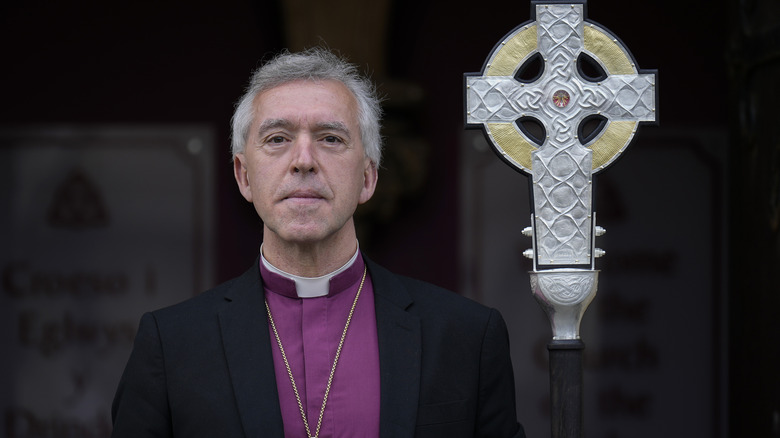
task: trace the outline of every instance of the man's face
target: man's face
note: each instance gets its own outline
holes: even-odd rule
[[[237,154],[234,164],[234,173],[242,195],[254,205],[265,226],[265,239],[278,238],[287,243],[312,244],[353,232],[352,216],[358,204],[368,201],[373,194],[377,179],[377,170],[364,153],[357,116],[357,103],[351,92],[339,81],[300,81],[283,84],[263,92],[254,99],[255,117],[251,126],[244,152]]]

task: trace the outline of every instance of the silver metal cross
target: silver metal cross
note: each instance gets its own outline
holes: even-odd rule
[[[596,225],[592,205],[592,176],[614,161],[631,141],[639,123],[656,121],[656,76],[655,72],[639,72],[630,54],[616,38],[603,28],[584,19],[584,3],[534,2],[536,20],[517,27],[496,46],[488,58],[481,74],[466,75],[466,127],[483,127],[494,150],[512,167],[532,177],[532,227],[524,232],[532,237],[533,249],[525,253],[533,259],[532,284],[535,295],[550,316],[555,339],[578,339],[580,317],[595,294],[597,278],[594,259],[604,253],[594,246],[595,236],[604,232]],[[541,58],[542,72],[536,77],[525,79],[518,77],[535,58]],[[530,120],[542,126],[545,134],[540,140],[523,129],[523,121]],[[598,128],[588,135],[581,135],[588,120],[596,120]],[[586,75],[585,68],[591,68],[595,73]]]
[[[605,231],[596,225],[592,205],[592,176],[616,159],[632,140],[639,123],[656,121],[656,72],[639,72],[626,48],[604,28],[585,20],[585,1],[532,1],[535,20],[517,28],[494,48],[480,74],[466,75],[466,126],[483,128],[493,148],[508,164],[532,177],[532,226],[522,232],[532,238],[533,248],[525,252],[534,262],[530,275],[533,295],[549,316],[554,337],[549,344],[552,438],[582,438],[582,362],[584,345],[579,336],[580,320],[596,293],[598,273],[594,260],[604,252],[595,248],[595,237]],[[539,124],[545,135],[534,136],[526,124]],[[542,66],[538,75],[528,75],[535,60]]]

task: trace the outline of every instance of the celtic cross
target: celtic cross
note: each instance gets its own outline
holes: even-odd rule
[[[584,19],[584,4],[548,2],[535,4],[536,21],[521,25],[498,44],[489,57],[481,75],[466,75],[466,122],[469,127],[483,127],[495,151],[511,166],[532,176],[535,219],[534,224],[534,266],[539,267],[592,265],[596,250],[592,246],[594,226],[591,207],[591,189],[592,175],[610,164],[625,148],[632,139],[638,124],[655,120],[656,73],[639,73],[629,53],[618,40],[601,27]],[[516,77],[535,57],[541,57],[543,70],[537,78],[525,80]],[[540,140],[523,129],[522,120],[535,120],[547,134]],[[590,120],[600,120],[602,129],[582,139],[583,127]],[[594,64],[597,74],[586,75],[584,68]]]
[[[532,1],[533,21],[520,26],[508,34],[491,52],[481,73],[466,75],[466,127],[478,127],[484,130],[492,147],[505,162],[532,178],[531,226],[522,232],[532,238],[533,249],[524,253],[534,260],[530,277],[533,294],[548,315],[554,336],[549,344],[552,438],[580,438],[582,434],[582,355],[584,345],[579,336],[580,320],[596,293],[598,273],[594,260],[604,252],[595,247],[595,237],[605,231],[596,225],[592,205],[592,176],[613,162],[631,142],[640,123],[656,121],[656,72],[638,70],[629,51],[603,27],[585,20],[585,1]],[[530,74],[535,63],[540,66],[538,74]]]
[[[550,355],[552,438],[582,438],[582,352],[584,345],[579,336],[580,320],[596,292],[598,275],[594,260],[604,252],[595,247],[595,237],[605,231],[596,225],[592,205],[592,177],[620,155],[632,140],[640,123],[656,121],[656,72],[638,70],[629,51],[603,27],[585,20],[585,1],[532,1],[533,21],[520,26],[508,34],[491,52],[481,73],[465,75],[467,127],[478,127],[484,130],[492,147],[505,162],[532,178],[532,226],[522,231],[532,238],[533,248],[524,253],[534,260],[530,277],[533,294],[548,315],[554,336],[548,346]],[[540,74],[531,74],[533,64],[540,64]]]

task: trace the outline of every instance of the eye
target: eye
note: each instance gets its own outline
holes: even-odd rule
[[[343,141],[340,137],[333,135],[328,135],[322,138],[325,143],[332,144],[339,144],[343,143]]]
[[[265,143],[268,144],[276,145],[280,145],[286,142],[287,138],[281,135],[271,135],[265,139]]]

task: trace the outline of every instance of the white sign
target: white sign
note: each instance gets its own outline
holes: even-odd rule
[[[48,437],[108,437],[110,433],[110,404],[131,348],[141,313],[184,300],[212,285],[212,133],[203,127],[141,128],[128,127],[78,128],[43,128],[0,132],[0,273],[0,358],[0,432],[7,438]]]

